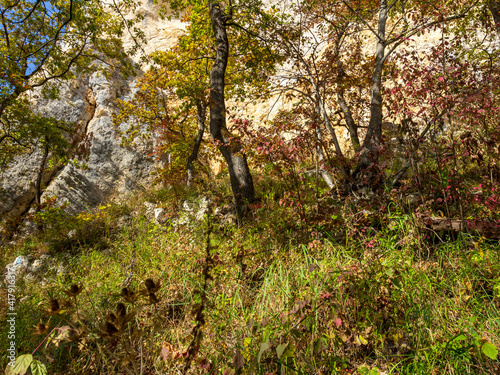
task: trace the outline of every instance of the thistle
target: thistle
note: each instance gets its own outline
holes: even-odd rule
[[[49,327],[49,325],[45,323],[41,322],[40,322],[35,326],[34,327],[34,334],[38,335],[42,335],[46,333],[48,331]]]
[[[64,291],[65,294],[71,297],[75,297],[81,293],[83,289],[82,286],[81,286],[74,284],[72,284],[69,290]]]
[[[48,315],[55,315],[60,314],[62,310],[61,309],[59,302],[57,299],[51,299],[49,302],[49,308],[46,310],[45,310]]]

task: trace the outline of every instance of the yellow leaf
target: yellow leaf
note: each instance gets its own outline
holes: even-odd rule
[[[358,335],[358,340],[361,344],[366,345],[368,344],[368,341],[360,335]]]

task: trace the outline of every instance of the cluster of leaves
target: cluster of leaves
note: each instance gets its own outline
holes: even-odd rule
[[[52,157],[57,160],[65,157],[70,144],[70,136],[73,132],[72,128],[73,124],[68,124],[64,121],[36,114],[33,110],[32,105],[26,98],[17,100],[5,109],[0,124],[0,168],[5,168],[13,158],[23,152],[30,151],[39,148],[43,149],[46,145],[49,146],[52,153]]]
[[[306,202],[307,191],[314,187],[313,179],[307,176],[309,164],[308,162],[314,158],[314,147],[315,139],[311,139],[309,130],[300,124],[303,116],[298,112],[280,112],[268,126],[257,128],[250,120],[234,119],[233,129],[243,136],[232,141],[242,143],[242,149],[251,159],[253,166],[264,171],[270,178],[277,178],[282,181],[285,188],[277,197],[280,205],[291,208],[294,213],[299,213],[302,220],[306,220],[306,206],[311,202]]]
[[[193,41],[190,45],[182,42],[185,38],[181,37],[178,45],[167,52],[155,52],[151,57],[155,65],[151,68],[139,82],[137,92],[132,101],[119,101],[120,111],[114,119],[116,125],[128,121],[130,125],[123,134],[123,145],[132,145],[135,138],[140,134],[150,137],[152,132],[158,137],[155,152],[157,157],[166,159],[164,167],[161,171],[162,180],[167,183],[179,182],[185,180],[186,163],[194,147],[195,132],[201,128],[202,137],[206,119],[206,110],[208,103],[208,80],[206,76],[207,60],[202,58],[194,62],[188,63],[192,56],[202,55],[207,52],[200,49]],[[204,152],[204,144],[200,141],[196,154]],[[139,132],[145,125],[148,132]]]
[[[131,144],[141,128],[145,126],[159,136],[156,151],[158,157],[163,157],[166,161],[159,173],[165,183],[173,183],[187,180],[188,185],[192,183],[194,170],[193,163],[201,164],[207,173],[207,158],[214,159],[213,150],[206,147],[209,142],[204,141],[206,119],[209,109],[214,105],[210,101],[210,80],[209,73],[215,60],[214,36],[208,7],[205,2],[175,2],[168,2],[172,10],[183,11],[183,20],[189,22],[185,34],[179,37],[177,44],[167,51],[156,51],[150,57],[153,65],[139,82],[138,91],[131,100],[120,102],[120,112],[115,118],[115,123],[129,122],[130,126],[124,132],[124,144]],[[225,71],[225,100],[241,101],[256,97],[263,98],[269,95],[269,75],[273,74],[277,62],[281,61],[279,56],[268,46],[256,37],[270,26],[264,23],[259,26],[252,21],[252,11],[256,12],[262,19],[266,18],[261,8],[262,4],[256,2],[238,6],[231,6],[230,38],[229,57]],[[209,128],[214,138],[214,129]],[[227,130],[222,128],[225,138]]]
[[[100,67],[96,61],[119,62],[123,68],[125,74],[130,74],[134,68],[121,46],[120,37],[123,33],[124,26],[122,21],[105,10],[101,1],[82,1],[78,0],[58,1],[8,1],[1,2],[0,8],[2,16],[2,35],[0,39],[0,53],[2,57],[0,67],[0,159],[3,163],[7,162],[14,152],[18,153],[22,149],[31,148],[42,139],[51,144],[51,148],[55,151],[65,147],[63,134],[68,132],[68,126],[62,127],[60,122],[36,114],[28,102],[25,93],[40,87],[45,95],[53,98],[58,95],[57,80],[70,79],[81,73],[92,71]],[[131,6],[130,2],[123,2],[118,11]]]

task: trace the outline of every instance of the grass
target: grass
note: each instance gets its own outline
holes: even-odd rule
[[[412,216],[388,210],[373,229],[367,216],[362,214],[341,223],[333,212],[323,216],[332,220],[300,222],[292,209],[280,206],[270,194],[241,226],[219,223],[216,218],[209,219],[214,228],[210,235],[209,256],[206,252],[206,223],[196,222],[192,225],[162,228],[148,218],[139,197],[131,206],[113,203],[92,214],[70,222],[77,236],[69,241],[51,232],[13,245],[2,260],[4,264],[18,254],[48,252],[65,264],[68,272],[62,275],[49,274],[44,281],[30,283],[18,278],[18,321],[16,335],[18,354],[31,353],[48,334],[50,338],[33,356],[46,365],[50,374],[174,374],[184,372],[188,347],[193,344],[193,327],[199,323],[203,336],[188,373],[200,374],[491,374],[500,369],[498,360],[487,357],[488,349],[500,347],[499,288],[500,283],[499,244],[467,235],[445,243],[433,240]],[[103,333],[113,311],[116,316],[125,280],[130,289],[145,294],[133,303],[126,303],[129,320],[116,334]],[[55,298],[74,302],[65,312],[48,317],[45,311],[48,301]],[[73,327],[81,335],[73,342],[59,331],[50,332],[58,323],[60,327]],[[147,297],[147,278],[160,285],[156,302]],[[33,327],[41,321],[48,322],[50,329],[42,335],[33,335]],[[74,299],[65,294],[72,284],[83,286],[83,292]],[[132,216],[131,225],[120,226],[116,223],[121,215]],[[5,337],[7,324],[2,317],[0,336]],[[207,303],[201,309],[202,293],[206,293]],[[1,340],[0,349],[5,352],[5,343]],[[164,193],[156,194],[159,203]]]

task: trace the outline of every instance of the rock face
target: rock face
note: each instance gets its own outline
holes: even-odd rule
[[[39,92],[32,93],[31,98],[39,112],[48,116],[65,120],[74,125],[77,135],[90,141],[89,153],[84,167],[75,167],[72,162],[57,168],[48,168],[42,179],[42,186],[47,186],[42,196],[42,201],[46,198],[56,196],[58,204],[64,203],[68,212],[77,213],[96,205],[112,194],[126,194],[151,184],[153,179],[151,173],[156,167],[156,163],[151,156],[154,140],[146,141],[141,138],[136,139],[136,148],[121,148],[119,132],[126,129],[126,124],[122,124],[117,127],[113,124],[112,116],[116,108],[117,99],[128,99],[133,91],[138,78],[125,80],[117,70],[109,77],[99,72],[60,85],[60,100],[45,100]],[[12,162],[7,170],[0,172],[0,221],[17,217],[28,211],[34,201],[36,192],[35,183],[42,158],[42,152],[35,150],[30,153],[21,156]],[[183,24],[178,20],[160,21],[154,9],[155,5],[147,2],[142,11],[145,17],[141,24],[149,41],[145,48],[146,54],[158,49],[165,49],[174,44],[183,32]],[[124,43],[126,48],[130,41],[125,37]]]
[[[125,98],[133,82],[124,81],[116,74],[109,78],[98,72],[89,77],[85,77],[61,86],[60,100],[45,100],[35,93],[32,97],[38,110],[45,115],[65,120],[75,125],[76,133],[87,136],[91,141],[88,158],[85,162],[85,167],[77,168],[71,163],[44,174],[42,183],[47,186],[42,196],[42,202],[45,197],[58,196],[58,203],[67,203],[67,211],[75,213],[97,204],[112,193],[126,193],[151,182],[150,174],[155,164],[150,155],[153,143],[137,142],[140,146],[133,149],[126,149],[120,146],[119,128],[113,125],[112,116],[117,98]],[[2,172],[0,186],[0,217],[11,218],[19,215],[27,211],[35,196],[35,182],[42,157],[41,152],[35,150],[29,154],[23,155],[13,162],[8,170]]]

